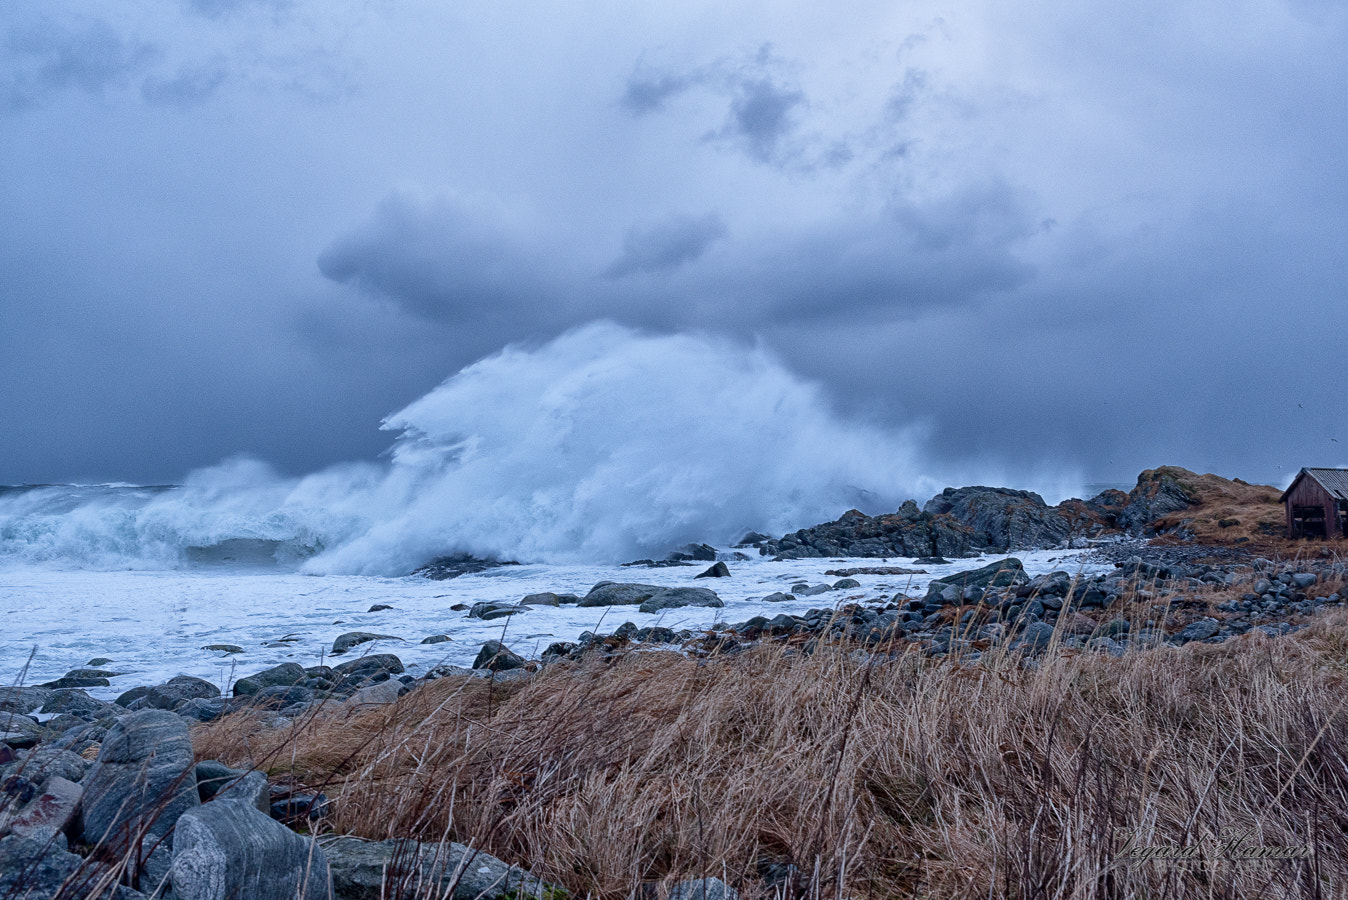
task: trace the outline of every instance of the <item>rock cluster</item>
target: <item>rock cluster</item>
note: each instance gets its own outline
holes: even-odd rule
[[[776,540],[765,539],[753,542],[761,554],[780,559],[848,557],[967,557],[987,552],[1002,553],[1020,549],[1086,547],[1085,540],[1113,531],[1141,533],[1159,519],[1195,503],[1182,485],[1176,469],[1164,468],[1143,472],[1132,492],[1106,491],[1087,501],[1072,499],[1050,508],[1038,494],[1027,491],[979,486],[946,489],[921,507],[909,500],[892,514],[868,516],[855,509],[844,513],[838,520],[794,532]]]
[[[1342,606],[1348,599],[1337,593],[1307,593],[1326,576],[1341,580],[1343,572],[1307,572],[1308,563],[1279,566],[1264,559],[1218,564],[1195,562],[1156,563],[1134,556],[1115,564],[1115,572],[1081,577],[1062,570],[1030,578],[1013,556],[982,567],[931,581],[922,598],[896,594],[870,604],[843,602],[832,608],[811,609],[803,615],[756,616],[744,622],[716,625],[702,633],[624,623],[609,635],[582,634],[577,643],[557,642],[547,648],[542,661],[612,652],[634,643],[673,644],[694,655],[735,653],[760,640],[786,641],[809,653],[820,639],[841,640],[890,653],[916,649],[931,656],[956,655],[968,663],[998,644],[1037,655],[1056,639],[1065,649],[1091,650],[1120,655],[1129,650],[1199,642],[1215,643],[1252,631],[1273,637],[1294,632],[1321,608]],[[858,586],[849,577],[831,585],[796,585],[790,594],[778,592],[763,599],[785,601]]]

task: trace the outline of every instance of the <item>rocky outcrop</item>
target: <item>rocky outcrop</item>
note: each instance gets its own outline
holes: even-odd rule
[[[503,566],[520,565],[514,561],[503,561],[492,558],[481,558],[466,554],[453,554],[436,558],[415,570],[412,574],[419,575],[432,580],[446,580]]]
[[[1071,522],[1055,508],[1048,507],[1038,493],[1011,489],[976,486],[960,488],[948,488],[924,504],[923,512],[934,516],[948,515],[971,530],[971,541],[981,548],[996,552],[1063,545],[1070,539],[1073,530]]]
[[[854,509],[843,514],[838,520],[790,533],[779,540],[762,542],[759,553],[781,559],[847,557],[869,557],[873,558],[939,556],[963,557],[976,549],[972,530],[948,515],[922,512],[913,501],[908,501],[894,514],[870,517]]]
[[[1136,486],[1127,494],[1127,503],[1118,512],[1116,521],[1119,528],[1139,532],[1166,515],[1187,509],[1195,503],[1197,498],[1191,495],[1182,482],[1183,477],[1194,475],[1186,470],[1173,467],[1162,467],[1140,473]]]

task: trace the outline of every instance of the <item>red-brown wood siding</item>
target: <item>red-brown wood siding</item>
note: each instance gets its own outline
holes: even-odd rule
[[[1300,476],[1298,481],[1289,492],[1285,501],[1285,506],[1288,535],[1292,536],[1293,507],[1321,506],[1324,512],[1327,533],[1330,537],[1339,535],[1337,510],[1335,499],[1311,476]]]

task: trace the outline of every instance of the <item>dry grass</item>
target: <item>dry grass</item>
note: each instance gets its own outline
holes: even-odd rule
[[[997,654],[967,666],[906,655],[877,665],[842,647],[823,647],[811,657],[769,649],[700,662],[670,653],[629,653],[607,661],[553,666],[528,683],[495,684],[452,678],[428,684],[388,707],[333,712],[277,730],[249,713],[229,717],[193,733],[198,756],[265,766],[274,775],[322,787],[335,798],[331,827],[342,833],[467,841],[582,895],[625,899],[645,883],[714,873],[751,897],[1011,897],[1022,898],[1348,896],[1348,720],[1344,676],[1348,661],[1348,616],[1338,612],[1293,637],[1257,637],[1114,657],[1051,651],[1036,669]],[[1250,832],[1245,844],[1314,848],[1314,859],[1263,863],[1210,859],[1181,863],[1129,860],[1120,828],[1138,830],[1137,844],[1188,846],[1228,831]]]

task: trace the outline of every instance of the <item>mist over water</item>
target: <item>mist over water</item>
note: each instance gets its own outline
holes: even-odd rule
[[[975,483],[924,459],[920,429],[887,429],[838,417],[815,386],[798,377],[763,350],[696,334],[650,335],[601,321],[573,330],[540,347],[511,346],[462,370],[382,424],[397,436],[383,462],[342,464],[299,479],[281,478],[263,462],[239,458],[192,474],[174,490],[45,488],[0,494],[0,560],[100,568],[175,566],[257,558],[259,546],[279,564],[317,574],[403,575],[437,555],[453,552],[545,563],[614,562],[661,554],[687,541],[728,542],[750,529],[776,534],[832,519],[853,506],[870,513],[891,511],[908,498],[922,501],[949,484]]]

